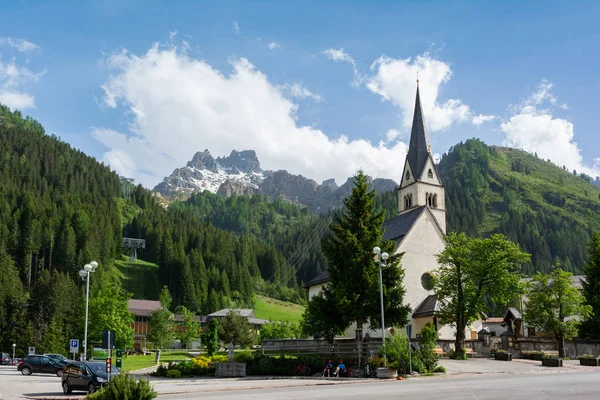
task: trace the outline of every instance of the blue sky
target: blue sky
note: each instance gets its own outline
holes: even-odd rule
[[[340,184],[360,167],[371,175],[400,179],[414,102],[415,72],[420,71],[421,93],[434,153],[440,154],[459,141],[477,136],[489,144],[505,144],[526,149],[552,161],[594,175],[600,175],[597,118],[599,79],[597,74],[600,6],[595,2],[550,2],[334,1],[209,2],[191,1],[34,1],[22,0],[0,4],[0,101],[41,121],[48,131],[151,188],[175,168],[184,165],[196,151],[208,148],[216,157],[247,148],[255,149],[265,169],[284,169],[319,180],[335,177]]]

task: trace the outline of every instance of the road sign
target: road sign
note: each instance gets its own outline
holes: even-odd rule
[[[28,350],[28,355],[34,355],[35,353],[35,347],[29,347]]]
[[[102,347],[108,349],[113,349],[115,346],[115,332],[110,330],[104,330],[102,336]]]
[[[77,339],[71,339],[70,342],[70,353],[77,354],[79,351],[79,340]]]

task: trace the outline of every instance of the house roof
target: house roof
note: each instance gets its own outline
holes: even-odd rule
[[[231,310],[239,312],[240,316],[248,318],[252,318],[254,317],[253,310],[251,309],[231,309],[228,308],[220,310],[208,315],[209,318],[220,317],[226,317],[229,313]]]
[[[384,224],[385,231],[383,236],[383,240],[395,240],[400,241],[408,232],[414,224],[423,211],[425,210],[426,206],[421,206],[387,221]]]
[[[269,321],[267,320],[258,318],[250,317],[249,319],[248,317],[248,322],[252,325],[264,325],[268,323]]]
[[[161,303],[158,301],[148,300],[134,299],[130,299],[128,303],[128,308],[129,312],[130,312],[136,316],[144,317],[149,316],[153,312],[161,308]]]
[[[519,311],[514,307],[509,307],[503,319],[503,320],[512,319],[522,319],[522,317]],[[508,318],[511,316],[512,316],[512,318]]]
[[[484,320],[483,321],[484,324],[499,323],[504,323],[504,318],[502,317],[491,317]]]
[[[303,286],[307,289],[314,286],[324,283],[328,282],[330,280],[330,276],[329,272],[325,271],[308,282]]]
[[[437,295],[429,295],[415,310],[412,315],[412,317],[422,317],[433,316],[437,308]]]

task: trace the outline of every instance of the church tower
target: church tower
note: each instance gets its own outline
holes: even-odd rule
[[[409,148],[404,167],[401,181],[398,191],[398,210],[400,215],[424,206],[428,207],[436,219],[444,234],[446,233],[445,198],[445,190],[434,163],[420,100],[419,88],[417,80],[417,87],[416,100]]]

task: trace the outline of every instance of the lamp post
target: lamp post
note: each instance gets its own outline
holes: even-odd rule
[[[87,341],[88,319],[89,292],[90,273],[95,271],[99,264],[95,261],[93,261],[88,264],[84,265],[83,269],[78,272],[81,278],[86,280],[86,303],[85,314],[84,337],[84,348],[83,359],[87,361]]]
[[[385,333],[384,310],[383,294],[382,275],[382,267],[385,266],[385,262],[389,256],[387,252],[381,253],[381,249],[377,246],[372,250],[375,255],[375,260],[378,264],[379,268],[380,296],[381,310],[381,323],[382,337],[383,355],[384,367],[388,366],[387,365],[387,360],[385,352]]]
[[[14,342],[12,345],[13,349],[13,354],[12,359],[14,362],[15,357],[15,353],[16,345]]]

